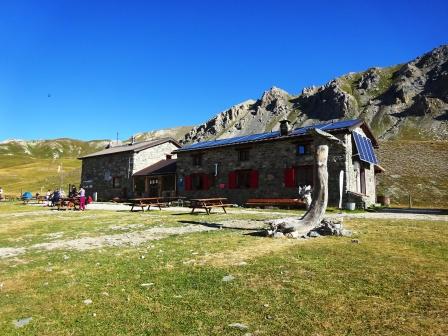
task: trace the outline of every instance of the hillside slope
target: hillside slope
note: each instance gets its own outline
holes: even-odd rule
[[[6,194],[18,194],[23,191],[39,192],[57,188],[62,184],[65,190],[69,184],[79,184],[81,172],[81,162],[78,157],[104,149],[112,140],[99,140],[85,141],[70,139],[38,140],[28,141],[16,139],[11,139],[0,142],[0,186],[4,189]],[[180,140],[191,127],[187,126],[135,134],[136,141],[141,141],[165,137],[171,137]]]
[[[381,164],[386,170],[384,173],[377,175],[378,189],[377,187],[378,194],[382,194],[390,197],[393,204],[407,205],[409,195],[411,195],[413,206],[448,207],[448,141],[431,141],[397,140],[395,141],[382,141],[377,152]]]

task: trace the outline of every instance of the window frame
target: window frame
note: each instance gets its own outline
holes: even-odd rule
[[[203,160],[202,156],[204,155],[200,154],[193,154],[192,157],[192,162],[193,166],[197,167],[201,167],[202,165],[202,158]]]
[[[122,176],[113,176],[112,179],[112,188],[117,189],[121,188],[122,186]],[[118,180],[118,185],[117,183]]]
[[[242,148],[237,150],[238,160],[240,162],[246,162],[250,160],[250,149],[248,148]]]
[[[296,156],[300,156],[309,155],[312,153],[311,146],[312,145],[311,142],[300,142],[302,143],[297,143],[295,144],[295,148]],[[303,147],[303,154],[300,150],[301,147]]]

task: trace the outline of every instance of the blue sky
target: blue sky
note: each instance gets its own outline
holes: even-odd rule
[[[351,71],[361,71],[373,66],[386,66],[407,61],[448,41],[448,1],[274,1],[196,1],[150,1],[14,0],[8,1],[0,0],[0,138],[44,139],[62,137],[93,139],[114,138],[117,131],[123,139],[137,132],[178,126],[199,124],[232,105],[247,99],[260,97],[264,90],[277,86],[295,94],[307,86],[323,84],[335,77]]]

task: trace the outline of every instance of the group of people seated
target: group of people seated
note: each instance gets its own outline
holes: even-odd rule
[[[52,192],[49,190],[47,191],[45,199],[47,203],[48,206],[53,206],[57,204],[61,201],[61,199],[65,198],[65,194],[63,190],[62,190],[57,189]],[[85,210],[85,191],[82,185],[78,191],[74,185],[69,192],[68,197],[71,198],[78,198],[79,196],[79,200],[80,210]]]

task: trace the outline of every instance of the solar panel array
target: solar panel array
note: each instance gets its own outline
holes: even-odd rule
[[[202,149],[225,146],[234,144],[251,142],[272,139],[281,137],[279,130],[274,132],[269,132],[224,139],[202,142],[186,146],[177,151],[184,151]],[[348,120],[312,125],[295,129],[287,136],[296,136],[305,135],[309,130],[313,128],[317,128],[323,130],[331,130],[347,128],[356,125],[361,121],[356,119],[357,120]]]
[[[375,154],[372,143],[370,139],[356,132],[353,132],[353,136],[360,160],[371,163],[375,164],[379,164]]]

